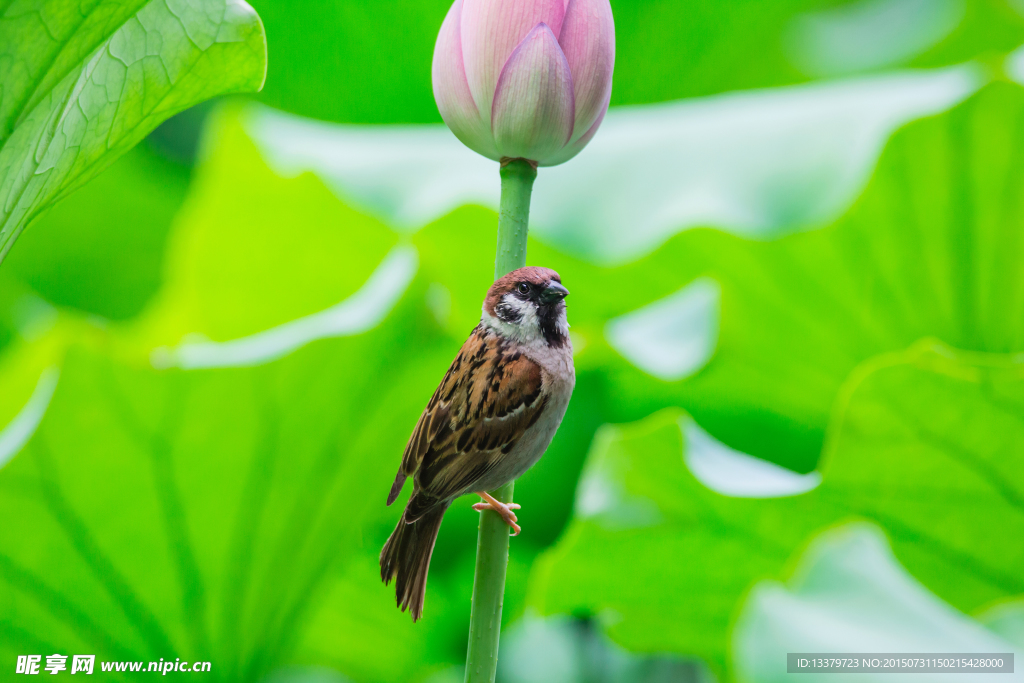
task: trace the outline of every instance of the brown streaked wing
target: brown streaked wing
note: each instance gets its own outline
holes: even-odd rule
[[[464,381],[462,369],[470,364],[472,358],[481,350],[486,351],[483,334],[479,325],[463,345],[417,422],[404,450],[400,473],[409,476],[413,475],[418,469],[431,445],[437,446],[445,440],[452,421],[453,405],[461,394],[459,390]]]
[[[429,436],[416,439],[416,478],[421,495],[437,500],[446,500],[462,493],[504,458],[526,430],[539,416],[546,402],[541,398],[542,372],[536,363],[513,349],[501,338],[479,326],[463,347],[420,421],[431,426],[429,430],[416,428]],[[426,415],[443,409],[445,419],[436,421]]]

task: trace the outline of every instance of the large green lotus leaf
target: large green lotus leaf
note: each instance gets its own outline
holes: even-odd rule
[[[254,680],[287,660],[311,618],[336,590],[347,590],[352,606],[340,606],[340,616],[372,612],[383,626],[374,644],[380,649],[394,642],[413,653],[432,628],[444,628],[444,609],[434,611],[432,624],[415,630],[393,606],[393,594],[375,579],[373,560],[397,513],[382,504],[405,438],[435,380],[430,372],[448,343],[422,306],[422,285],[413,288],[382,325],[364,334],[313,343],[278,362],[253,368],[190,371],[137,368],[77,345],[63,363],[59,385],[42,422],[27,447],[0,471],[0,516],[19,521],[0,530],[0,648],[5,658],[29,651],[95,652],[103,659],[210,659],[225,680]],[[379,667],[348,649],[347,658],[361,662],[360,680],[401,680],[425,664],[413,655],[397,663],[381,656]],[[352,643],[373,639],[358,621],[348,620],[347,632]],[[335,572],[355,578],[331,590],[329,579]]]
[[[997,82],[946,113],[909,124],[891,139],[867,188],[845,216],[827,227],[769,242],[748,241],[709,230],[686,231],[644,260],[611,271],[551,258],[571,287],[586,295],[569,300],[574,328],[589,344],[577,364],[603,367],[609,386],[609,413],[618,421],[634,420],[673,404],[689,410],[701,425],[734,448],[807,472],[818,461],[829,413],[842,382],[857,364],[874,355],[905,348],[917,339],[933,335],[961,349],[1005,353],[1024,349],[1024,224],[1024,89]],[[714,355],[703,370],[684,378],[659,378],[638,369],[607,344],[605,321],[624,312],[640,292],[653,304],[703,276],[710,276],[720,288],[720,314],[712,315],[708,327]],[[670,346],[691,328],[682,324],[674,336],[653,328],[647,337]],[[543,262],[544,252],[535,248],[530,257]]]
[[[43,209],[93,177],[174,113],[219,94],[259,91],[266,71],[266,45],[260,17],[242,0],[204,0],[198,3],[157,0],[92,1],[71,4],[53,0],[15,0],[5,3],[0,18],[0,196],[0,260],[7,253],[22,230]]]
[[[25,414],[49,368],[60,368],[60,383],[32,442],[0,470],[0,501],[6,518],[19,520],[0,541],[0,553],[8,559],[1,598],[5,647],[96,652],[102,658],[196,658],[207,651],[225,679],[252,680],[285,662],[328,604],[344,615],[377,612],[380,631],[373,632],[352,621],[331,635],[386,647],[392,643],[424,657],[364,659],[348,648],[335,664],[365,680],[406,679],[434,660],[421,641],[432,633],[447,633],[445,582],[431,584],[432,621],[416,629],[394,608],[393,592],[361,569],[372,564],[399,511],[383,506],[407,433],[453,350],[424,305],[423,283],[414,283],[400,302],[380,301],[384,324],[339,340],[315,342],[277,363],[251,369],[147,370],[152,340],[175,345],[187,331],[215,339],[230,339],[257,332],[337,303],[357,291],[397,239],[392,231],[347,211],[310,176],[287,181],[270,176],[251,147],[234,148],[231,126],[211,132],[209,163],[197,168],[191,201],[175,226],[166,283],[156,304],[138,324],[105,329],[61,314],[35,336],[8,347],[0,369],[6,390],[0,400],[0,417],[7,428]],[[362,601],[341,607],[331,596],[356,592]],[[73,557],[53,571],[47,564],[68,553]]]
[[[689,417],[677,410],[664,411],[633,425],[603,428],[595,442],[579,492],[576,517],[561,541],[541,558],[533,578],[531,603],[545,613],[587,611],[605,619],[611,637],[631,650],[675,652],[700,656],[724,671],[729,627],[745,591],[759,579],[779,577],[792,554],[816,531],[851,517],[873,519],[889,533],[898,559],[925,586],[958,609],[971,613],[994,601],[1024,592],[1024,505],[1024,455],[1017,446],[1024,437],[1024,366],[1019,357],[958,352],[927,340],[905,352],[883,355],[866,363],[850,376],[837,405],[822,466],[823,483],[811,492],[774,498],[747,498],[724,495],[703,485],[685,464],[697,456],[697,442],[683,443]]]

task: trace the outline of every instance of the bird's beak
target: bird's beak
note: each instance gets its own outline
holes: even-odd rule
[[[563,299],[570,294],[569,292],[564,286],[557,282],[552,280],[540,294],[540,300],[547,305]]]

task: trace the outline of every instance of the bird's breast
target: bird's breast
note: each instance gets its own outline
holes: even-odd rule
[[[480,489],[493,490],[521,476],[540,459],[548,447],[562,421],[574,388],[575,378],[570,346],[568,352],[543,358],[532,357],[541,366],[543,378],[541,398],[546,403],[536,422],[526,429],[516,444],[495,469],[490,472],[481,483]]]

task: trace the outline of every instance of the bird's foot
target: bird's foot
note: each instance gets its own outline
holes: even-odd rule
[[[500,515],[503,519],[514,531],[513,536],[517,535],[521,532],[521,528],[517,523],[517,517],[512,510],[516,509],[520,509],[520,505],[513,503],[506,504],[499,501],[487,493],[482,491],[477,493],[483,500],[483,502],[477,503],[472,506],[474,510],[480,511],[487,510],[492,510]]]

